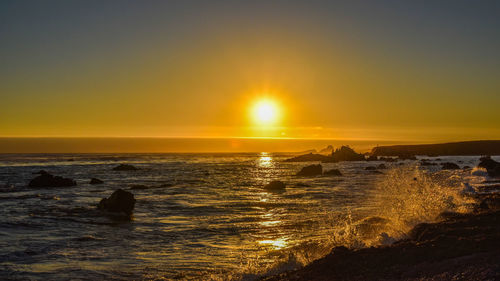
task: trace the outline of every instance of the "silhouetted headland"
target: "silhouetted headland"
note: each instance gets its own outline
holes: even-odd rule
[[[483,141],[473,141],[459,142],[435,144],[407,145],[380,146],[373,148],[371,154],[375,156],[391,156],[414,155],[445,156],[485,155],[500,155],[500,140],[485,140]]]

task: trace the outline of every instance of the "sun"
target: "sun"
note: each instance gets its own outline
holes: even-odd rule
[[[262,125],[272,125],[276,123],[279,118],[279,107],[275,101],[268,99],[263,99],[258,101],[253,105],[252,110],[252,117],[255,123]]]

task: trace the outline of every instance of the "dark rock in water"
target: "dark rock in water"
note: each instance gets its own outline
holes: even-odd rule
[[[129,192],[125,191],[121,189],[117,189],[119,190],[114,191],[109,198],[104,198],[99,202],[98,207],[101,210],[110,212],[123,213],[129,216],[131,215],[135,205],[136,201],[133,194]]]
[[[145,185],[133,185],[129,188],[132,190],[140,190],[149,189],[149,187]]]
[[[303,167],[297,174],[297,176],[312,176],[321,175],[322,173],[322,166],[319,164],[315,165],[311,165]]]
[[[378,169],[387,169],[387,166],[386,165],[382,163],[383,164],[378,165],[377,168]]]
[[[341,148],[337,149],[332,153],[331,162],[350,161],[364,161],[366,160],[364,155],[362,154],[356,153],[353,149],[348,146],[342,146]],[[329,161],[324,161],[327,162]]]
[[[321,161],[319,162],[330,161],[331,159],[331,157],[329,156],[318,154],[309,153],[309,154],[300,155],[289,159],[284,160],[284,162],[308,162]]]
[[[280,191],[285,189],[286,187],[286,186],[283,182],[276,180],[274,181],[272,181],[264,186],[264,189],[271,191]]]
[[[127,164],[121,164],[113,168],[113,170],[118,171],[132,171],[137,170],[139,169],[134,166]]]
[[[498,162],[490,158],[492,157],[488,156],[484,156],[480,158],[480,162],[477,167],[481,167],[486,169],[488,173],[489,176],[494,177],[500,177],[500,162]]]
[[[402,154],[398,156],[398,159],[403,160],[417,160],[416,156],[415,155],[407,154]]]
[[[337,169],[332,169],[330,170],[326,171],[322,174],[324,175],[329,176],[342,176],[342,173]]]
[[[374,155],[369,156],[366,160],[369,161],[378,161],[378,157]]]
[[[60,177],[61,176],[55,176],[50,174],[43,170],[39,172],[40,175],[36,177],[29,182],[29,187],[61,187],[76,186],[77,184],[73,179]]]
[[[101,180],[96,178],[92,178],[89,183],[90,184],[94,185],[97,184],[101,184],[105,183]]]
[[[442,170],[451,170],[460,169],[460,168],[457,164],[450,162],[446,162],[441,164],[442,166]]]
[[[367,166],[369,167],[365,167],[365,170],[371,171],[376,170],[376,167],[374,166]]]

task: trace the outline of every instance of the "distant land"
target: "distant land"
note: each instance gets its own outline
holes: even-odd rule
[[[371,154],[377,156],[389,156],[412,155],[446,156],[469,155],[500,155],[500,140],[481,140],[479,141],[472,141],[456,142],[436,144],[405,145],[378,146],[373,148]]]

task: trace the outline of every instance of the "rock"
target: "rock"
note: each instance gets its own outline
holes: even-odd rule
[[[297,176],[312,176],[321,175],[322,173],[322,166],[319,164],[315,165],[311,165],[303,167],[297,174]]]
[[[460,168],[457,164],[449,162],[446,162],[441,164],[442,166],[442,170],[451,170],[460,169]]]
[[[276,180],[274,181],[272,181],[264,186],[264,189],[271,191],[280,191],[285,190],[286,186],[283,182]]]
[[[36,177],[29,182],[29,187],[61,187],[76,186],[77,184],[73,179],[60,177],[61,176],[55,176],[50,174],[43,170],[39,172],[40,175]]]
[[[101,210],[110,212],[123,213],[127,215],[127,216],[131,216],[135,205],[136,201],[133,194],[129,192],[125,191],[121,189],[117,189],[119,190],[114,191],[109,198],[104,198],[99,202],[98,207]]]
[[[387,166],[386,165],[382,163],[383,164],[378,165],[377,168],[378,169],[387,169]]]
[[[366,160],[364,155],[362,154],[357,153],[352,149],[348,146],[343,146],[339,149],[336,149],[332,154],[332,162],[347,161],[364,161]]]
[[[329,156],[318,154],[309,153],[309,154],[300,155],[289,159],[284,160],[284,162],[308,162],[321,161],[319,162],[327,161],[331,160],[331,157]]]
[[[366,160],[369,161],[378,161],[378,157],[374,155],[370,155]]]
[[[337,169],[332,169],[330,170],[326,171],[322,174],[324,175],[329,176],[342,176],[342,173]]]
[[[114,171],[132,171],[137,170],[139,169],[134,166],[127,164],[121,164],[113,168]]]
[[[476,167],[471,171],[471,175],[478,176],[484,176],[484,177],[488,175],[488,170],[487,172],[486,168],[482,167]]]
[[[369,166],[364,168],[366,169],[364,170],[371,171],[376,170],[376,167],[374,166]]]
[[[417,160],[417,159],[415,155],[407,154],[400,154],[399,156],[398,154],[398,159],[403,160]]]
[[[484,156],[480,158],[480,162],[478,165],[478,167],[486,169],[489,176],[494,177],[500,177],[500,162],[498,162],[490,158],[492,157],[489,156]]]
[[[96,178],[92,178],[89,183],[90,184],[94,185],[97,184],[101,184],[105,183],[101,180]]]
[[[326,154],[331,155],[333,153],[334,149],[332,145],[328,145],[328,146],[324,148],[319,151],[320,154]]]

